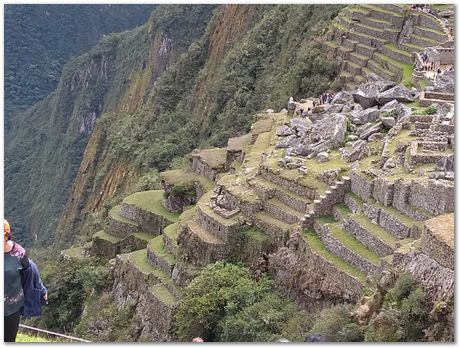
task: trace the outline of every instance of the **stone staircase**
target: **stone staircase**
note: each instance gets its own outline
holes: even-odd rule
[[[411,10],[409,5],[392,5],[375,4],[371,5],[351,5],[344,9],[333,22],[333,28],[327,35],[323,47],[328,57],[335,59],[340,68],[337,82],[351,90],[364,81],[369,74],[374,73],[385,79],[404,83],[410,86],[412,69],[414,62],[413,52],[420,52],[426,47],[436,46],[448,40],[448,36],[438,18],[420,11]]]

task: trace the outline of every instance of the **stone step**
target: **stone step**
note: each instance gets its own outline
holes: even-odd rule
[[[91,255],[97,255],[112,258],[116,256],[120,251],[121,243],[121,239],[108,233],[103,230],[96,232],[92,237]]]
[[[360,66],[361,67],[365,67],[367,64],[368,59],[369,61],[369,57],[362,55],[356,52],[351,52],[349,56],[350,61]]]
[[[337,50],[337,56],[341,57],[343,60],[348,59],[349,53],[353,51],[349,48],[342,46],[340,46]]]
[[[401,5],[397,4],[378,4],[379,7],[389,11],[393,13],[403,14],[410,9],[406,6]]]
[[[349,30],[352,26],[354,22],[354,21],[349,18],[345,16],[341,16],[337,18],[340,25]]]
[[[359,42],[356,46],[355,51],[360,54],[367,57],[372,58],[374,53],[377,49],[374,47],[368,46],[364,44],[360,43]]]
[[[178,248],[177,244],[177,240],[179,233],[179,225],[178,223],[174,223],[172,224],[167,226],[163,231],[162,237],[163,243],[164,246],[167,251],[172,254],[176,254]]]
[[[288,224],[300,223],[301,219],[304,217],[305,213],[302,213],[292,208],[277,198],[273,198],[264,202],[264,210],[271,216],[275,218]]]
[[[381,53],[391,58],[404,63],[413,64],[414,60],[412,56],[412,53],[405,51],[397,47],[393,44],[386,44],[382,49]]]
[[[345,85],[346,83],[353,82],[355,78],[355,75],[350,73],[347,71],[341,71],[338,77],[338,80],[340,84]]]
[[[315,254],[319,255],[332,265],[339,270],[356,279],[361,283],[365,283],[366,277],[366,273],[351,265],[346,261],[329,251],[326,247],[322,242],[320,238],[317,234],[313,229],[308,229],[303,231],[302,236],[303,239],[308,245]]]
[[[330,218],[323,217],[315,219],[314,229],[323,243],[329,251],[338,256],[350,264],[364,272],[371,273],[378,271],[380,264],[380,257],[365,246],[354,237],[345,231],[339,223],[334,221]]]
[[[412,54],[414,52],[420,53],[421,52],[424,50],[424,47],[408,42],[404,42],[406,43],[402,43],[400,47],[401,49],[408,52]]]
[[[402,75],[402,73],[400,67],[401,63],[394,60],[384,55],[379,53],[375,53],[374,56],[374,60],[384,68],[395,73],[398,76]]]
[[[147,249],[143,249],[129,253],[116,256],[127,261],[132,267],[132,271],[142,273],[145,281],[153,285],[156,284],[161,284],[165,286],[176,298],[180,298],[182,294],[181,290],[175,285],[170,276],[165,272],[159,268],[152,265],[149,261],[147,257]]]
[[[108,215],[109,219],[109,226],[110,234],[122,238],[127,236],[140,230],[140,224],[133,220],[127,218],[121,215],[121,205],[117,205],[110,210]]]
[[[267,234],[277,239],[281,239],[283,240],[288,237],[290,226],[286,223],[275,218],[265,212],[261,212],[253,215],[254,224],[260,229]]]
[[[382,29],[388,28],[392,26],[392,23],[386,20],[375,18],[368,16],[363,15],[361,19],[360,17],[361,22],[366,25],[372,27]]]
[[[369,60],[367,66],[371,71],[383,78],[389,80],[395,81],[397,80],[397,76],[394,72],[389,70],[382,66],[374,60]]]
[[[152,266],[156,267],[160,269],[169,275],[172,275],[172,272],[176,263],[174,254],[170,253],[166,249],[163,244],[163,240],[162,236],[157,236],[150,241],[147,246],[147,257]]]
[[[374,219],[377,220],[378,225],[396,238],[402,239],[420,235],[423,229],[424,221],[416,221],[391,206],[386,206],[380,202],[372,200],[368,203],[363,203],[362,208],[363,213],[370,219]]]
[[[373,26],[371,26],[357,22],[355,22],[353,26],[354,29],[358,32],[362,33],[371,37],[384,38],[385,38],[385,35],[384,30],[381,29]]]
[[[358,41],[363,44],[372,47],[380,47],[387,43],[387,40],[370,36],[366,34],[359,32],[355,31],[349,33],[349,38],[355,41]]]
[[[361,66],[348,60],[347,59],[344,63],[346,71],[353,75],[357,75],[361,74]]]
[[[348,48],[352,50],[355,50],[356,45],[360,43],[357,41],[352,40],[348,39],[345,39],[343,42],[343,46]]]
[[[377,254],[382,257],[389,255],[398,247],[398,243],[397,239],[378,225],[373,223],[362,213],[356,213],[348,216],[343,223],[344,230],[345,229],[364,245]]]
[[[394,27],[399,28],[401,28],[403,24],[404,20],[404,16],[401,14],[390,11],[381,7],[377,5],[368,4],[362,5],[359,6],[369,12],[370,17],[377,18],[383,20],[385,20],[392,23]]]
[[[196,211],[195,215],[198,222],[207,230],[218,238],[224,242],[231,241],[240,226],[240,223],[238,219],[240,215],[240,212],[234,216],[230,218],[225,218],[214,212],[212,208],[208,204],[210,203],[212,192],[208,192],[199,200],[196,206]]]
[[[411,34],[410,37],[410,42],[417,45],[427,47],[437,46],[439,43],[438,41],[419,35],[415,34]]]
[[[420,26],[414,26],[413,28],[414,30],[414,34],[429,39],[434,40],[439,43],[441,43],[447,41],[447,36],[445,32],[443,31],[438,30]]]
[[[124,250],[128,250],[132,251],[141,249],[145,249],[150,240],[155,237],[155,236],[150,233],[143,231],[139,232],[136,232],[123,239],[120,244],[120,252],[123,252]]]

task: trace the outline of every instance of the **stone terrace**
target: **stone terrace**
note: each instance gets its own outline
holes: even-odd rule
[[[338,81],[349,89],[353,89],[357,85],[365,81],[369,73],[374,73],[385,79],[410,84],[414,62],[414,52],[420,52],[426,47],[435,46],[449,39],[438,19],[432,15],[419,11],[411,10],[409,5],[375,5],[351,5],[346,7],[333,22],[333,27],[327,35],[323,47],[329,57],[335,59],[340,67]]]

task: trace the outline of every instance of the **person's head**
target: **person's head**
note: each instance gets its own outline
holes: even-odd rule
[[[192,342],[200,342],[200,343],[205,341],[200,337],[196,337],[192,339]]]
[[[4,219],[4,240],[5,242],[11,239],[11,230],[10,225],[6,219]]]

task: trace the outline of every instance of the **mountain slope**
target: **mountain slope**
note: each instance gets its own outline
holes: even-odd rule
[[[30,5],[12,4],[5,6],[5,123],[7,131],[14,120],[14,115],[18,112],[25,109],[46,96],[57,87],[62,68],[69,58],[82,53],[88,50],[107,34],[133,28],[146,22],[154,6],[150,5],[54,5],[46,4]]]

